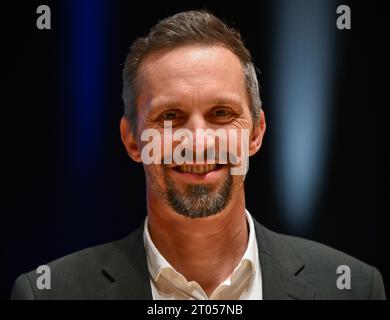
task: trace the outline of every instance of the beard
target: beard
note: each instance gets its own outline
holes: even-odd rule
[[[181,215],[191,218],[196,218],[212,216],[220,212],[225,209],[231,198],[233,182],[232,175],[228,174],[220,187],[219,185],[215,191],[212,186],[203,184],[191,184],[186,187],[184,192],[177,189],[173,180],[166,175],[164,179],[167,189],[164,195],[167,201],[174,210]]]

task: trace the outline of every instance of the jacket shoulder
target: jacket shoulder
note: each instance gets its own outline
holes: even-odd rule
[[[345,253],[326,245],[310,240],[298,237],[277,233],[267,229],[267,233],[273,238],[276,239],[294,253],[297,258],[301,260],[304,266],[300,273],[301,277],[312,286],[320,299],[385,299],[385,294],[383,280],[379,271],[374,267]]]
[[[36,269],[21,275],[16,280],[11,295],[11,299],[90,299],[94,297],[95,293],[106,285],[107,281],[103,274],[102,267],[108,260],[119,242],[124,240],[119,240],[84,249],[65,256],[46,264],[43,270]],[[49,284],[45,282],[45,288],[38,288],[38,283],[46,280],[41,280],[44,273],[49,280]]]

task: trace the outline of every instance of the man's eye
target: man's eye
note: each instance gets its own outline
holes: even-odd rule
[[[178,117],[177,112],[171,111],[169,112],[167,112],[162,115],[162,120],[174,120]]]
[[[230,116],[231,114],[231,112],[229,110],[225,109],[218,109],[213,112],[214,116],[219,117],[223,117]]]

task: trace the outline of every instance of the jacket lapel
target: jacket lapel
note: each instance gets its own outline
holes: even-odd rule
[[[109,299],[122,300],[126,299],[133,300],[151,300],[152,296],[147,263],[143,239],[143,224],[127,237],[114,243],[114,250],[109,260],[103,268],[102,273],[109,280],[110,284],[108,288],[97,294],[96,299]]]
[[[315,299],[315,293],[312,288],[301,279],[299,275],[304,268],[304,264],[300,259],[293,251],[283,237],[269,230],[263,226],[253,217],[259,250],[260,265],[262,274],[263,300],[286,300],[297,299],[308,300]]]

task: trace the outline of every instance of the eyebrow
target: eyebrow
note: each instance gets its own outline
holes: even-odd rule
[[[237,107],[242,108],[241,104],[239,99],[231,97],[225,96],[219,96],[221,97],[217,97],[210,100],[210,104],[215,105],[232,105]]]
[[[179,100],[167,98],[157,98],[156,101],[153,101],[149,104],[148,113],[153,113],[157,111],[163,111],[171,109],[176,109],[182,104]],[[217,96],[207,100],[207,105],[214,106],[218,106],[231,105],[242,110],[242,105],[239,99],[231,96]]]

